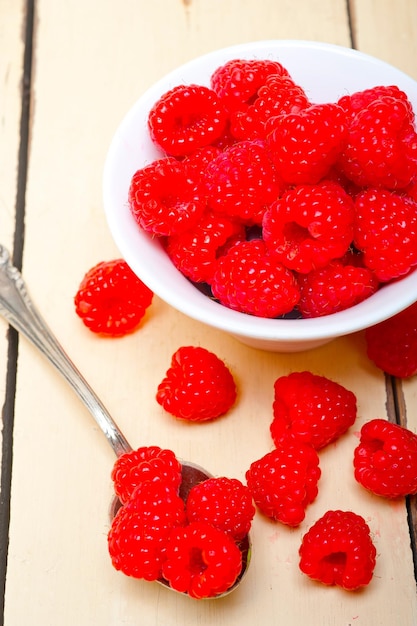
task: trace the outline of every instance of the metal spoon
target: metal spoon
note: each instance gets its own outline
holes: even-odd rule
[[[24,280],[18,269],[12,265],[9,253],[5,247],[0,244],[0,313],[17,331],[26,336],[29,341],[37,347],[40,351],[67,381],[90,412],[107,439],[117,457],[133,449],[101,401],[68,356],[43,319],[30,297]],[[181,461],[182,467],[182,482],[179,491],[181,498],[185,501],[191,488],[211,476],[206,470],[192,463]],[[249,535],[238,544],[242,554],[242,570],[234,585],[225,592],[214,597],[219,598],[229,593],[239,585],[249,565],[251,546]],[[120,506],[120,502],[116,497],[111,506],[111,517],[113,517]],[[174,591],[166,580],[161,578],[157,582]]]

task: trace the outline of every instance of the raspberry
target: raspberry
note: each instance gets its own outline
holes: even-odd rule
[[[236,541],[240,541],[248,534],[255,511],[250,493],[246,485],[237,480],[223,477],[210,478],[195,486],[190,490],[186,505],[186,511],[188,522],[206,522],[224,532]]]
[[[166,411],[178,418],[193,421],[205,421],[214,419],[226,413],[233,405],[237,396],[236,386],[232,375],[225,363],[213,353],[201,347],[182,346],[172,356],[171,365],[157,389],[156,400]]]
[[[131,211],[138,225],[144,230],[154,235],[165,236],[183,232],[194,225],[202,214],[205,208],[205,201],[203,191],[199,183],[190,176],[190,170],[183,164],[172,157],[167,157],[155,161],[136,172],[132,177],[129,190],[128,199]]]
[[[353,201],[339,184],[329,181],[323,181],[315,185],[299,185],[289,190],[266,210],[263,222],[263,238],[270,252],[282,263],[290,269],[303,273],[326,266],[331,260],[342,256],[348,249],[353,237],[354,212]]]
[[[227,116],[214,91],[207,87],[198,85],[179,85],[164,94],[154,105],[149,114],[148,125],[152,140],[168,155],[177,156],[183,156],[191,153],[200,148],[211,144],[221,136],[225,128]]]
[[[243,109],[256,98],[259,89],[266,81],[269,76],[275,74],[288,76],[288,72],[279,62],[261,59],[248,60],[232,59],[216,69],[213,73],[210,80],[211,87],[215,92],[219,98],[222,104],[229,112]]]
[[[346,132],[345,113],[341,107],[333,103],[316,104],[296,112],[281,115],[269,118],[265,126],[271,158],[279,176],[288,184],[315,184],[325,177],[340,155],[345,145]]]
[[[113,566],[128,576],[145,579],[149,581],[158,579],[161,575],[162,564],[165,558],[166,542],[173,528],[184,525],[186,520],[184,502],[178,495],[176,489],[159,480],[152,482],[147,481],[139,484],[129,502],[121,508],[113,519],[108,536],[108,547]]]
[[[171,587],[192,597],[197,599],[213,597],[229,590],[238,578],[242,568],[242,556],[238,547],[226,534],[208,524],[201,522],[196,522],[182,528],[178,528],[171,532],[167,546],[162,572],[165,579],[169,581]]]
[[[208,166],[205,173],[207,196],[207,203],[213,210],[231,217],[238,218],[248,223],[261,223],[266,206],[278,197],[281,186],[262,142],[242,141],[230,147],[216,157]]]
[[[413,107],[406,94],[394,85],[387,86],[383,85],[380,85],[360,91],[341,97],[337,103],[344,109],[348,116],[348,119],[354,119],[357,114],[372,103],[381,98],[388,96],[402,101],[406,106],[408,111],[409,121],[413,124],[414,116]]]
[[[365,334],[368,357],[383,371],[399,378],[407,378],[417,374],[417,302],[392,317],[366,329]]]
[[[381,96],[357,112],[349,124],[347,143],[339,161],[339,165],[347,177],[359,186],[381,186],[391,189],[401,189],[406,187],[417,178],[417,134],[414,129],[413,122],[413,116],[408,103],[399,98],[388,96]]]
[[[318,317],[335,313],[346,309],[357,304],[370,296],[377,290],[379,282],[370,269],[351,265],[345,265],[339,261],[333,261],[323,268],[318,269],[304,275],[299,275],[298,282],[300,289],[300,300],[297,306],[304,318]]]
[[[155,446],[149,446],[130,451],[123,454],[117,459],[114,465],[111,476],[114,483],[115,492],[123,504],[127,503],[138,485],[146,480],[152,482],[160,480],[174,489],[178,490],[181,480],[181,465],[172,451]]]
[[[352,392],[341,385],[323,376],[316,375],[308,371],[302,371],[283,376],[277,379],[274,384],[273,420],[270,427],[271,435],[277,447],[290,435],[302,443],[310,445],[318,451],[322,448],[335,440],[348,430],[354,423],[357,415],[357,408],[356,397]]]
[[[291,272],[282,265],[275,262],[268,254],[263,240],[254,239],[250,241],[240,242],[231,247],[226,254],[218,259],[217,268],[213,277],[211,285],[213,294],[222,304],[232,309],[260,317],[273,318],[292,311],[299,299],[299,290],[295,278]]]
[[[393,499],[417,493],[417,435],[405,428],[382,419],[373,419],[362,426],[360,437],[360,442],[354,452],[354,474],[357,481],[366,489],[379,496]]]
[[[302,572],[314,580],[320,581],[326,585],[337,585],[346,590],[354,590],[369,584],[372,578],[376,560],[376,550],[370,535],[370,530],[363,517],[350,511],[335,510],[326,512],[308,531],[304,536],[299,551],[300,559],[299,566]]]
[[[210,162],[222,152],[221,149],[213,145],[209,145],[200,148],[194,152],[188,155],[183,159],[183,163],[191,173],[191,177],[195,180],[201,180],[205,173],[206,169]]]
[[[258,91],[257,98],[243,110],[238,111],[231,115],[231,132],[238,140],[259,138],[266,139],[265,125],[270,117],[285,114],[296,112],[309,106],[309,101],[302,87],[298,85],[288,76],[284,74],[275,74],[268,76],[265,82]]]
[[[88,271],[81,282],[74,298],[75,310],[83,322],[92,332],[113,337],[120,337],[136,330],[152,301],[153,297],[153,292],[134,274],[125,261],[121,259],[100,262]]]
[[[312,447],[289,437],[279,443],[278,447],[252,463],[246,474],[247,485],[258,508],[265,516],[291,526],[297,526],[304,520],[306,507],[316,498],[318,491],[317,484],[320,477],[319,458],[317,453]]]
[[[217,265],[218,258],[235,242],[245,238],[245,230],[243,225],[232,218],[216,214],[208,209],[200,219],[197,225],[183,233],[170,237],[167,243],[166,250],[174,265],[186,276],[191,280],[198,283],[203,282],[210,284]]]
[[[406,274],[417,265],[417,203],[409,198],[384,189],[375,189],[369,188],[358,194],[355,201],[356,215],[354,241],[356,247],[363,252],[364,264],[373,271],[379,280],[385,282]]]

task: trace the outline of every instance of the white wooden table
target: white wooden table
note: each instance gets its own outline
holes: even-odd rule
[[[417,3],[413,0],[155,0],[0,0],[0,242],[9,248],[29,283],[31,294],[68,352],[108,407],[134,446],[156,444],[174,449],[179,456],[203,464],[215,474],[243,478],[247,466],[271,447],[268,431],[275,378],[302,367],[334,379],[356,392],[360,412],[354,431],[321,453],[322,478],[319,497],[308,509],[302,528],[292,530],[256,516],[253,528],[254,551],[249,573],[240,589],[221,601],[192,601],[154,585],[127,578],[112,569],[107,552],[108,508],[112,491],[110,472],[115,457],[80,401],[30,344],[0,321],[0,390],[2,410],[2,469],[0,503],[0,574],[4,588],[3,623],[7,626],[115,626],[123,625],[164,626],[248,626],[254,624],[300,626],[417,626],[417,604],[415,570],[416,499],[391,503],[365,493],[352,478],[351,457],[361,423],[377,416],[400,422],[417,432],[417,378],[404,382],[389,380],[366,359],[362,333],[338,340],[311,352],[286,355],[259,352],[181,315],[156,298],[141,332],[119,340],[102,340],[85,329],[74,313],[72,300],[84,272],[98,261],[119,257],[103,215],[101,188],[102,169],[109,142],[123,115],[149,85],[179,64],[220,47],[258,39],[307,39],[351,46],[389,62],[417,79]],[[312,583],[298,572],[297,551],[303,532],[329,508],[349,508],[364,516],[372,529],[378,556],[373,582],[361,593],[350,593]],[[155,401],[155,391],[177,347],[187,344],[203,345],[228,361],[242,391],[237,406],[226,419],[192,428],[167,416]]]

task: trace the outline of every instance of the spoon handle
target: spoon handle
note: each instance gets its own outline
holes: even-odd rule
[[[24,281],[18,269],[12,265],[8,251],[0,243],[0,314],[19,332],[32,342],[68,382],[92,415],[118,457],[122,454],[132,449],[122,433],[96,394],[70,359],[49,328],[32,301],[29,295]]]

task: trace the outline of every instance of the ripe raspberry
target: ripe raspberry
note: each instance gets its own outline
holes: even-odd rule
[[[241,553],[234,541],[221,531],[203,522],[194,522],[185,527],[175,529],[170,535],[166,550],[165,559],[162,570],[163,576],[169,582],[171,587],[196,599],[214,597],[227,591],[233,586],[242,569],[242,558]]]
[[[132,271],[122,259],[98,263],[87,272],[81,282],[74,298],[75,310],[83,322],[92,332],[113,337],[119,337],[136,330],[152,301],[153,293]]]
[[[375,189],[369,188],[358,194],[355,201],[356,215],[354,241],[356,247],[363,252],[364,264],[373,271],[379,280],[385,282],[404,275],[417,265],[417,203],[409,198],[384,189]]]
[[[417,302],[399,313],[388,319],[367,329],[365,335],[368,356],[382,371],[399,378],[407,378],[417,374]]]
[[[236,541],[240,541],[248,534],[255,511],[249,489],[240,480],[223,477],[210,478],[195,486],[190,490],[186,505],[186,511],[188,522],[206,522],[224,532]]]
[[[280,445],[290,435],[305,444],[311,445],[314,449],[319,450],[335,440],[348,430],[354,424],[357,414],[357,408],[356,397],[352,392],[341,385],[323,376],[316,375],[308,371],[302,371],[283,376],[277,379],[274,384],[273,420],[270,427],[271,435],[276,446]]]
[[[361,430],[360,442],[354,452],[354,474],[357,481],[366,489],[379,496],[393,499],[417,493],[417,435],[405,428],[382,419],[374,419],[364,424]]]
[[[372,578],[376,560],[376,550],[370,536],[370,530],[363,517],[350,511],[335,510],[326,512],[308,531],[304,536],[299,550],[300,558],[299,566],[302,572],[314,580],[320,581],[326,585],[337,585],[346,590],[354,590],[369,584]]]
[[[156,400],[166,411],[178,418],[193,421],[205,421],[214,419],[226,413],[233,405],[237,396],[236,386],[232,375],[225,363],[213,353],[201,347],[185,346],[179,348],[172,356],[171,365],[157,389]]]
[[[208,209],[200,219],[197,225],[183,233],[170,237],[167,243],[166,250],[173,263],[183,274],[196,283],[205,282],[210,284],[217,265],[218,259],[234,242],[245,239],[245,230],[243,224],[232,218],[216,214]]]
[[[145,481],[155,482],[160,480],[174,489],[178,490],[181,480],[181,465],[172,451],[167,449],[162,449],[157,446],[147,446],[122,454],[115,462],[111,475],[114,485],[115,492],[123,504],[127,503],[138,485]]]
[[[353,237],[354,211],[352,198],[336,182],[323,181],[315,185],[299,185],[289,190],[266,210],[263,222],[263,238],[272,255],[288,268],[304,274],[325,266],[332,260],[342,256],[348,249]]]
[[[337,103],[343,108],[348,116],[348,120],[354,119],[357,114],[375,101],[387,96],[400,100],[406,105],[408,112],[410,122],[413,123],[414,119],[414,114],[412,105],[405,92],[404,92],[394,85],[387,86],[383,85],[379,85],[344,96],[339,99]]]
[[[108,536],[108,547],[113,566],[128,576],[145,579],[149,581],[158,579],[161,575],[162,564],[165,558],[165,550],[168,537],[174,528],[184,525],[186,520],[184,502],[177,494],[176,489],[159,480],[152,482],[147,481],[139,484],[129,502],[120,509],[114,518]]]
[[[247,485],[258,508],[266,516],[290,526],[297,526],[304,520],[306,507],[316,498],[318,491],[317,484],[320,477],[319,458],[317,452],[310,446],[298,441],[294,438],[289,437],[280,442],[278,447],[252,463],[246,474]]]
[[[339,160],[339,165],[347,177],[359,186],[369,186],[374,187],[381,186],[391,189],[402,189],[406,187],[417,178],[417,134],[414,129],[413,122],[413,116],[408,103],[399,98],[388,96],[381,96],[357,112],[349,124],[347,141],[346,146]]]
[[[198,85],[178,85],[163,95],[154,105],[149,114],[148,125],[152,140],[168,155],[177,156],[183,156],[191,153],[200,148],[211,144],[221,136],[225,128],[227,116],[214,91],[207,87]]]
[[[328,173],[339,157],[345,145],[346,133],[346,115],[341,107],[334,103],[314,104],[300,111],[269,118],[265,126],[271,158],[279,176],[288,184],[316,184]]]
[[[203,190],[199,182],[190,176],[190,170],[183,164],[172,157],[167,157],[155,161],[139,170],[133,175],[130,185],[128,199],[131,211],[139,226],[144,230],[154,235],[161,236],[167,236],[183,232],[194,225],[202,214],[205,208],[205,202]]]
[[[370,269],[351,265],[345,265],[339,261],[333,261],[323,268],[318,269],[304,275],[299,275],[298,280],[301,295],[298,307],[304,318],[318,317],[332,314],[349,308],[368,298],[377,290],[379,282]]]
[[[258,91],[257,98],[243,109],[236,112],[231,115],[231,132],[239,140],[260,138],[266,139],[265,125],[269,118],[277,115],[293,113],[308,107],[310,103],[302,87],[298,85],[288,76],[284,74],[274,74],[267,77],[265,82]]]
[[[205,176],[208,206],[217,212],[228,215],[229,217],[238,218],[249,224],[255,223],[260,224],[267,205],[277,198],[282,186],[276,175],[263,143],[259,141],[242,141],[230,147],[216,157],[207,167]]]
[[[205,173],[207,167],[211,161],[219,155],[222,151],[219,147],[212,145],[208,145],[200,148],[194,152],[186,156],[183,160],[184,165],[186,165],[190,173],[191,177],[195,180],[201,180]]]
[[[218,259],[217,267],[211,283],[213,295],[222,304],[232,309],[260,317],[273,318],[292,311],[299,299],[299,290],[294,275],[280,263],[276,263],[268,254],[264,242],[258,239],[254,239],[250,241],[240,242],[231,247],[226,254]]]
[[[279,62],[260,59],[248,60],[234,59],[227,62],[215,70],[211,77],[210,83],[212,88],[227,111],[233,111],[240,110],[250,103],[256,98],[259,88],[265,83],[268,76],[276,74],[288,76],[288,72]]]

